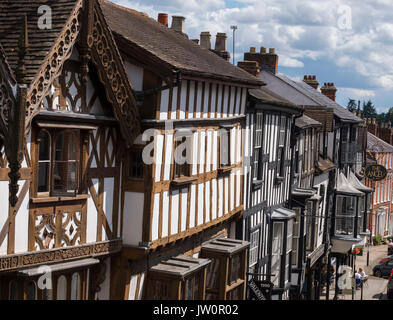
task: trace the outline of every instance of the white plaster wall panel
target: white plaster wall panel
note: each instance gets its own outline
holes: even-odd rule
[[[205,84],[204,97],[203,114],[203,118],[208,118],[209,101],[210,83],[206,82]]]
[[[124,192],[124,202],[123,225],[123,234],[122,238],[125,245],[133,245],[138,246],[142,239],[143,214],[144,206],[144,193]]]
[[[218,211],[217,204],[217,181],[218,180],[214,179],[212,181],[212,213],[211,211],[212,220],[215,220],[217,217],[217,209]]]
[[[106,266],[105,279],[103,283],[101,285],[101,290],[97,293],[96,294],[96,300],[109,300],[110,298],[110,282],[111,266],[111,262],[110,264],[111,259],[109,256],[105,261]]]
[[[200,118],[201,117],[202,107],[202,83],[200,82],[198,82],[198,89],[196,90],[197,94],[197,105],[195,106],[196,110],[195,115],[196,118]]]
[[[172,205],[170,215],[171,213],[171,230],[170,235],[173,235],[178,233],[179,211],[179,192],[178,190],[174,190],[172,194]]]
[[[235,114],[233,115],[238,116],[240,112],[241,106],[242,96],[241,98],[242,93],[242,89],[241,87],[237,87],[236,105],[235,106]]]
[[[222,178],[218,180],[218,195],[219,199],[218,206],[218,217],[222,217],[224,213],[224,204],[223,200],[224,192],[224,183]]]
[[[229,90],[229,86],[224,86],[224,97],[223,102],[222,117],[226,118],[227,116],[228,118],[228,112],[229,94],[230,94]]]
[[[130,63],[127,61],[125,61],[125,69],[132,86],[132,88],[136,91],[141,91],[143,90],[143,86],[144,70],[143,68]]]
[[[245,159],[250,156],[250,154],[249,149],[251,148],[250,137],[250,117],[251,116],[247,115],[246,120],[246,125],[244,135],[244,148],[243,146],[244,157]],[[266,128],[264,125],[264,130],[266,130]],[[265,137],[265,134],[264,135]]]
[[[29,191],[23,200],[20,208],[15,218],[15,253],[22,253],[28,251],[28,233],[29,211]],[[17,182],[19,186],[19,190],[18,197],[22,190],[25,180],[21,180]],[[7,194],[8,196],[8,191]]]
[[[195,220],[196,212],[195,214],[196,196],[196,185],[192,185],[191,188],[190,206],[190,218],[189,227],[191,228],[195,227]]]
[[[235,198],[234,189],[235,191],[235,174],[232,172],[230,175],[230,187],[229,185],[230,193],[230,211],[234,210]]]
[[[213,83],[212,85],[211,94],[211,117],[215,117],[216,108],[217,96],[217,84]]]
[[[181,92],[180,106],[180,110],[179,115],[180,119],[185,119],[186,106],[187,102],[187,81],[182,81]]]
[[[156,139],[155,149],[155,181],[158,182],[161,180],[161,174],[163,158],[163,154],[164,140],[165,136],[161,134],[158,134],[155,139]],[[168,149],[166,150],[170,150],[172,149]]]
[[[210,197],[210,191],[211,193],[210,186],[210,181],[207,181],[205,185],[205,197],[206,215],[206,223],[209,222],[210,222],[210,202],[211,204]]]
[[[107,148],[109,156],[111,157],[113,153],[113,145],[112,138],[110,138],[108,142],[108,144]],[[107,157],[105,157],[105,167],[109,167],[108,160],[107,162]],[[116,159],[114,158],[113,162],[111,167],[114,168],[116,165]],[[109,130],[107,130],[106,137],[108,136]]]
[[[238,170],[236,174],[236,191],[237,189],[236,196],[236,207],[239,207],[241,204],[240,205],[241,188],[241,170]]]
[[[225,184],[224,182],[225,187],[225,191],[224,189],[225,194],[225,198],[224,211],[224,215],[228,213],[229,211],[229,178],[227,177],[224,178]]]
[[[204,169],[206,153],[205,150],[206,146],[206,133],[205,131],[201,131],[200,133],[200,137],[199,150],[199,162],[200,166],[199,169],[199,173],[203,173],[205,172]]]
[[[152,241],[154,241],[158,239],[159,220],[160,208],[159,209],[160,201],[160,193],[156,193],[158,194],[154,194],[153,212],[152,223]]]
[[[164,191],[166,192],[163,192],[163,199],[162,218],[162,233],[161,231],[162,238],[164,238],[168,236],[169,230],[169,220],[170,216],[169,211],[169,202],[170,200],[168,191]]]
[[[248,203],[247,198],[248,194],[249,182],[248,184],[249,178],[248,167],[244,167],[244,183],[243,187],[244,191],[243,196],[243,201],[245,208],[243,209],[247,210],[249,207],[248,208]]]
[[[222,117],[222,107],[223,101],[222,97],[223,93],[223,85],[219,84],[218,86],[217,107],[217,117],[220,118]]]
[[[235,164],[235,154],[237,151],[236,135],[235,134],[236,128],[234,128],[230,130],[230,139],[231,143],[230,150],[230,161],[231,165]]]
[[[196,175],[198,172],[198,165],[197,167],[199,160],[198,161],[199,149],[199,144],[200,134],[198,131],[193,133],[193,139],[192,150],[193,148],[192,157],[192,175]]]
[[[193,114],[195,106],[194,107],[195,99],[195,81],[190,81],[190,85],[189,100],[189,107],[188,118],[193,118]]]
[[[93,155],[93,158],[91,164],[91,168],[97,168],[97,163],[96,158],[93,151],[92,142],[90,138],[89,147],[89,155]],[[97,129],[95,129],[94,131],[93,129],[93,134],[94,138],[98,140],[96,146],[97,151],[97,155],[99,158],[100,152],[100,141],[99,143],[100,138],[98,136],[98,139],[97,138]]]
[[[172,91],[172,100],[171,113],[171,119],[176,119],[176,115],[178,100],[178,87],[174,87]]]
[[[167,134],[166,137],[165,155],[164,172],[164,181],[166,181],[170,180],[170,176],[171,164],[173,153],[171,150],[173,149],[173,134]]]
[[[87,243],[96,242],[97,236],[97,210],[91,196],[88,199],[87,215],[86,232],[86,239]],[[98,193],[98,186],[99,180],[97,179],[92,179],[94,189],[95,189],[96,193]],[[126,206],[125,206],[124,209],[126,213]]]
[[[136,292],[137,286],[138,275],[135,275],[131,276],[129,292],[129,295],[128,300],[135,300],[136,296]]]
[[[214,130],[213,133],[213,138],[212,145],[213,143],[212,149],[213,147],[212,154],[212,171],[214,171],[218,169],[218,131]]]
[[[112,232],[113,230],[113,220],[112,222],[113,215],[114,193],[114,178],[105,178],[104,181],[103,205],[104,210],[109,227]],[[105,240],[107,240],[108,236],[106,235],[105,228],[103,230],[103,235],[105,235]]]
[[[198,205],[197,212],[198,210],[197,226],[199,226],[203,224],[204,222],[203,214],[204,208],[204,184],[199,184],[198,187]]]
[[[241,89],[243,90],[241,105],[241,107],[240,114],[243,115],[245,114],[246,103],[247,101],[246,102],[247,96],[247,91],[248,89],[246,88]]]
[[[187,218],[187,206],[188,188],[184,188],[183,190],[182,188],[181,199],[181,232],[185,231],[186,230]]]
[[[331,159],[335,158],[333,156],[334,136],[334,132],[329,132],[328,135],[327,144],[328,150],[328,157]]]
[[[236,101],[235,102],[236,87],[230,87],[230,103],[228,112],[230,117],[233,116],[234,112],[235,105]]]
[[[6,221],[7,221],[9,208],[9,199],[8,201],[9,193],[9,185],[8,181],[0,181],[0,230],[2,229]],[[5,255],[7,254],[7,250],[8,236],[6,236],[3,243],[1,244],[0,242],[0,255]]]
[[[206,158],[206,172],[210,172],[211,171],[212,155],[212,143],[213,131],[211,130],[207,130],[207,139]]]
[[[169,99],[170,90],[168,89],[161,91],[160,111],[160,120],[167,120],[168,118]]]
[[[242,133],[242,127],[240,126],[238,127],[237,128],[237,142],[236,163],[241,163],[242,152],[243,150]]]

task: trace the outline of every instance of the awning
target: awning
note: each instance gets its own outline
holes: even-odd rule
[[[295,217],[296,215],[295,211],[285,208],[281,207],[281,208],[274,209],[271,216],[271,220],[289,220]]]
[[[352,184],[349,183],[347,179],[343,173],[340,173],[338,177],[336,191],[337,193],[346,195],[355,196],[362,196],[365,194],[364,193],[355,188]]]
[[[49,270],[45,267],[49,267],[51,272],[55,272],[60,271],[76,268],[86,267],[98,264],[100,260],[92,258],[89,258],[85,259],[73,261],[49,265],[47,265],[43,268],[43,266],[37,266],[29,268],[22,269],[17,272],[19,273],[30,277],[34,276],[41,275],[47,272]]]
[[[311,197],[316,194],[316,190],[314,189],[308,189],[295,187],[292,192],[292,195],[302,197]]]
[[[352,171],[351,170],[348,181],[353,186],[358,190],[362,192],[366,192],[370,193],[374,191],[373,189],[366,186],[361,182],[358,179]]]

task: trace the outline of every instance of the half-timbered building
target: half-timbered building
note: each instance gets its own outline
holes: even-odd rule
[[[123,171],[121,192],[123,219],[122,225],[123,243],[122,255],[116,263],[117,272],[113,276],[114,290],[111,297],[117,299],[243,299],[245,291],[245,280],[248,242],[235,240],[236,220],[240,218],[243,210],[243,133],[248,89],[258,88],[263,82],[234,66],[210,50],[210,44],[203,47],[188,39],[185,33],[183,17],[174,17],[169,28],[165,16],[161,14],[158,22],[144,14],[104,1],[100,1],[106,18],[122,54],[128,75],[133,84],[140,110],[144,132],[128,151],[127,169]]]
[[[140,133],[138,112],[132,89],[120,54],[97,0],[60,0],[56,1],[1,1],[0,6],[0,241],[0,299],[63,300],[110,299],[111,257],[122,250],[121,182],[124,167],[123,157],[124,151]]]

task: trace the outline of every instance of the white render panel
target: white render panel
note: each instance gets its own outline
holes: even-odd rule
[[[105,211],[106,218],[108,222],[110,230],[114,231],[113,230],[113,224],[112,224],[114,197],[114,178],[105,178],[104,181],[103,203],[104,213]],[[105,240],[109,240],[104,229],[103,235],[105,235]]]
[[[232,165],[235,164],[235,148],[237,152],[236,145],[236,128],[234,128],[230,130],[230,139],[231,143],[230,148],[230,162]]]
[[[229,212],[230,211],[234,210],[235,198],[234,190],[235,184],[235,175],[236,174],[232,173],[230,175],[230,208]]]
[[[195,116],[196,118],[200,118],[201,117],[202,107],[202,83],[200,82],[198,82],[197,99],[196,111]]]
[[[93,200],[92,201],[92,197],[89,197],[88,202],[87,213],[86,234],[86,239],[87,243],[96,242],[97,238],[97,217],[98,213]],[[92,179],[94,189],[95,189],[96,193],[98,193],[98,188],[99,180],[97,179]],[[125,212],[126,210],[126,205],[124,208]]]
[[[203,115],[203,118],[208,118],[209,100],[210,83],[206,82],[205,84],[204,97]]]
[[[235,100],[236,87],[230,87],[230,102],[229,111],[228,109],[229,116],[233,116],[234,112]]]
[[[123,224],[123,234],[122,238],[125,245],[133,245],[138,246],[142,239],[143,214],[144,206],[144,193],[126,192],[124,194],[124,201]]]
[[[246,102],[247,96],[247,90],[248,90],[247,88],[243,88],[243,92],[242,96],[241,107],[240,114],[243,115],[245,114],[246,103],[247,101]]]
[[[218,90],[217,105],[217,118],[221,118],[222,116],[222,103],[223,103],[222,99],[223,85],[219,84],[218,86]]]
[[[204,184],[199,184],[198,187],[198,205],[197,212],[198,210],[197,226],[199,226],[203,224],[204,223],[203,214],[204,193]]]
[[[29,223],[29,191],[23,200],[20,208],[15,218],[15,253],[22,253],[28,251],[28,237],[29,231],[28,227]],[[19,187],[19,196],[21,192],[25,181],[25,180],[18,181]],[[8,196],[8,191],[7,194]]]
[[[191,189],[190,206],[190,218],[189,227],[191,228],[195,227],[195,219],[196,215],[195,211],[196,191],[196,185],[191,185]]]
[[[174,87],[172,91],[173,91],[172,96],[171,116],[171,119],[176,119],[177,102],[178,100],[178,87]]]
[[[159,217],[160,209],[159,211],[160,197],[160,193],[156,193],[158,194],[154,194],[153,214],[152,221],[152,241],[157,240],[158,238],[159,221]]]
[[[160,109],[160,120],[167,120],[168,118],[168,114],[169,98],[170,90],[168,89],[164,90],[163,90],[161,94]]]
[[[224,192],[223,185],[223,180],[222,178],[218,180],[218,193],[219,201],[218,206],[219,204],[218,211],[218,217],[222,217],[223,215],[224,208],[223,199]]]
[[[91,164],[91,168],[97,168],[96,156],[95,158],[92,145],[92,143],[90,140],[89,147],[89,155],[93,154],[93,158]],[[97,152],[98,158],[100,154],[100,138],[98,137],[96,146]],[[97,138],[97,129],[94,129],[92,133],[95,139]]]
[[[212,220],[215,220],[217,217],[218,212],[217,203],[217,181],[218,180],[214,179],[212,181],[212,210],[211,217],[212,215]]]
[[[170,192],[167,191],[163,192],[163,199],[162,226],[162,237],[164,238],[168,236],[169,228],[169,193]]]
[[[242,92],[242,88],[240,87],[237,88],[236,104],[235,109],[235,114],[233,115],[237,116],[239,115],[241,107],[242,97],[241,98]]]
[[[179,192],[178,190],[174,190],[172,194],[172,206],[170,214],[171,214],[171,231],[170,235],[173,235],[178,233],[179,232],[178,228],[179,216]]]
[[[187,216],[187,204],[188,188],[184,188],[183,190],[182,188],[181,199],[181,229],[180,231],[182,232],[186,230]]]
[[[217,90],[217,84],[213,83],[211,91],[211,117],[215,117],[216,108]]]
[[[164,139],[164,135],[160,134],[159,133],[156,137],[156,142],[155,149],[156,147],[155,156],[156,160],[155,173],[155,181],[158,182],[160,181],[162,165]]]
[[[237,149],[236,156],[236,163],[241,163],[241,152],[243,148],[242,147],[242,128],[240,125],[237,129],[237,146],[236,151]]]
[[[213,147],[212,164],[212,171],[214,171],[218,169],[218,131],[214,130],[216,131],[213,131]]]
[[[241,186],[241,170],[238,170],[236,176],[237,180],[236,178],[236,207],[239,207],[240,205]]]
[[[205,197],[206,215],[206,223],[209,222],[210,222],[210,191],[211,193],[210,186],[210,181],[207,181],[205,185]]]
[[[185,119],[186,106],[187,102],[187,81],[182,81],[181,94],[180,106],[180,110],[179,115],[180,119]]]
[[[222,117],[226,118],[227,116],[228,118],[228,112],[229,94],[230,94],[229,90],[229,86],[223,86],[225,87],[224,92],[223,106],[222,113]]]
[[[207,130],[207,140],[206,157],[206,172],[210,172],[211,171],[212,155],[212,143],[213,131],[211,130]]]
[[[193,136],[194,140],[192,146],[193,151],[192,156],[192,175],[196,175],[198,173],[197,170],[198,170],[197,166],[198,162],[199,146],[199,132],[194,132]]]
[[[189,109],[188,118],[192,118],[193,116],[194,109],[195,93],[195,81],[190,81],[190,85],[189,100]]]
[[[141,91],[143,90],[143,86],[144,70],[143,68],[130,63],[127,61],[125,61],[125,69],[132,86],[132,88],[136,91]]]
[[[204,131],[200,131],[200,142],[198,146],[199,146],[199,155],[200,153],[199,164],[200,164],[199,173],[204,173],[205,158],[206,156],[205,150],[206,136],[206,132]]]
[[[173,147],[173,134],[167,134],[166,139],[165,155],[164,174],[164,181],[166,181],[170,180],[170,176],[171,164],[173,152],[171,152],[171,151]],[[160,177],[157,178],[160,179]]]
[[[225,187],[225,191],[224,189],[225,194],[225,198],[224,211],[224,215],[228,213],[229,211],[229,207],[228,209],[229,200],[228,202],[229,198],[228,199],[229,195],[229,184],[228,186],[229,181],[228,177],[226,177],[224,178],[225,184],[224,182]]]

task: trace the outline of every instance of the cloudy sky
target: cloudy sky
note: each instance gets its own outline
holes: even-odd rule
[[[211,31],[213,46],[216,32],[226,32],[228,36],[228,51],[232,52],[232,36],[231,25],[237,25],[236,38],[236,61],[242,60],[244,52],[252,46],[274,48],[279,56],[279,72],[296,79],[303,79],[303,75],[317,75],[318,82],[334,82],[338,88],[337,99],[339,103],[346,106],[348,99],[365,100],[371,99],[381,113],[393,106],[393,2],[389,0],[306,0],[143,0],[110,0],[116,3],[144,12],[155,19],[160,11],[172,15],[181,15],[186,17],[186,32],[190,38],[198,38],[201,31]]]

